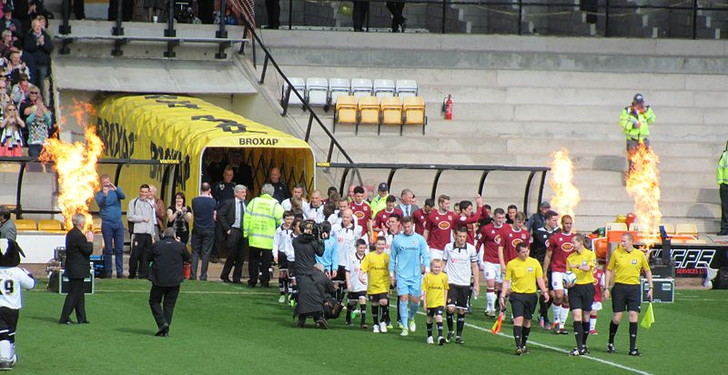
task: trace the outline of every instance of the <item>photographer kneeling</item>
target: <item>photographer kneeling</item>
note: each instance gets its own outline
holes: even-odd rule
[[[307,318],[312,317],[316,323],[317,328],[328,329],[328,324],[323,314],[326,297],[335,291],[335,287],[323,272],[323,265],[315,263],[315,257],[323,255],[324,249],[323,239],[328,238],[328,232],[320,232],[318,227],[313,221],[309,220],[301,224],[302,233],[292,241],[295,255],[295,275],[298,288],[298,302],[294,314],[298,316],[297,327],[303,327]]]

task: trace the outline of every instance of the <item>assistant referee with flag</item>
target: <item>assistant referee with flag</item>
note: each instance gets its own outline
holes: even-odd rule
[[[641,251],[634,248],[634,236],[630,233],[624,233],[621,238],[621,247],[615,250],[610,257],[605,275],[605,287],[604,296],[605,300],[612,299],[613,316],[610,325],[609,341],[607,351],[612,354],[615,350],[614,339],[625,308],[629,311],[630,333],[630,356],[640,356],[640,352],[636,347],[636,341],[641,300],[640,275],[643,270],[649,283],[647,298],[652,301],[653,291],[653,283],[652,274],[647,261],[646,255]],[[609,287],[613,280],[614,285],[611,289],[611,294]]]

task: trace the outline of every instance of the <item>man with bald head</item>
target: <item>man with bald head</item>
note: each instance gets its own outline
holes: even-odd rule
[[[281,180],[281,173],[278,167],[273,167],[270,171],[269,176],[270,184],[274,187],[274,192],[272,196],[274,198],[279,202],[282,202],[291,196],[289,188],[286,183]]]

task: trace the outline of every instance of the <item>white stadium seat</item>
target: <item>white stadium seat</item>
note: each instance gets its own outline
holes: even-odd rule
[[[339,96],[349,96],[351,87],[348,79],[340,78],[331,78],[329,81],[329,96],[328,101],[330,105],[335,105],[336,101]]]
[[[309,105],[314,106],[324,106],[328,104],[328,81],[324,78],[308,78],[306,81],[306,97]]]
[[[367,96],[372,96],[372,89],[373,87],[371,79],[351,79],[351,94],[357,98]]]
[[[415,80],[396,80],[396,95],[402,97],[409,97],[418,96],[418,89],[417,84]]]
[[[381,99],[383,97],[390,97],[394,96],[395,90],[395,84],[393,80],[385,79],[375,79],[373,85],[374,95]]]
[[[298,90],[301,95],[305,97],[305,90],[306,86],[305,82],[303,78],[288,78],[294,88]],[[303,103],[292,90],[288,101],[288,105],[302,105]],[[281,103],[283,104],[288,86],[288,84],[284,82],[281,88]]]

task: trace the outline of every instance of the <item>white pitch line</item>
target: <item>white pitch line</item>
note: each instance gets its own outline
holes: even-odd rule
[[[651,375],[650,373],[613,362],[590,356],[580,356],[580,358],[591,360],[611,366],[615,367],[632,372],[643,375]],[[548,345],[529,340],[528,343],[529,345],[533,345],[541,347],[565,354],[569,354],[569,351]],[[465,325],[471,328],[482,331],[482,332],[491,333],[490,330],[475,325],[471,323],[466,322]],[[503,333],[499,333],[498,336],[500,336],[513,339],[508,335]],[[418,311],[418,314],[427,316],[424,312]]]

